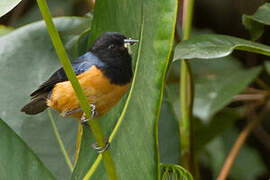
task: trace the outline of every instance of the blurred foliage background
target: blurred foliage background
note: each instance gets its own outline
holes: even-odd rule
[[[191,66],[193,71],[195,83],[195,97],[194,114],[196,118],[195,131],[196,151],[197,151],[200,175],[200,179],[215,179],[219,172],[235,140],[246,124],[259,114],[270,101],[268,94],[270,87],[270,70],[268,57],[241,51],[237,51],[230,56],[214,61],[191,60]],[[195,3],[193,29],[194,35],[206,32],[211,32],[230,35],[250,39],[249,33],[242,24],[242,14],[252,15],[258,7],[264,4],[267,0],[197,0]],[[264,180],[270,178],[270,129],[269,112],[265,112],[262,123],[254,129],[236,159],[228,179],[245,180],[259,179]],[[160,145],[161,163],[179,163],[179,147],[177,121],[179,105],[178,99],[179,63],[175,62],[171,67],[168,74],[160,118],[159,140]],[[40,157],[54,174],[57,178],[67,179],[70,175],[58,146],[49,123],[31,121],[31,126],[25,122],[18,130],[25,141],[31,145],[37,154],[42,154]],[[35,0],[23,0],[18,6],[0,19],[0,36],[25,25],[42,19]],[[84,16],[91,11],[95,1],[86,0],[47,0],[53,16]],[[76,128],[68,128],[76,126],[75,122],[69,121],[63,125],[60,120],[56,120],[64,137],[64,141],[67,145],[70,156],[74,157],[75,146]],[[270,27],[265,26],[265,31],[262,37],[256,41],[270,45]],[[72,40],[66,32],[69,27],[63,27],[64,40],[72,53]],[[181,18],[177,19],[177,27],[176,38],[180,39]],[[41,138],[34,139],[37,133],[45,139],[42,147],[35,145]],[[85,22],[78,22],[78,28],[74,34],[79,34],[81,26],[86,26]],[[42,126],[43,130],[32,130],[36,126]],[[251,100],[243,97],[247,94],[252,94]],[[180,6],[178,14],[182,13]],[[31,82],[29,86],[35,87]],[[52,47],[48,50],[53,52]],[[52,68],[56,65],[51,63]]]

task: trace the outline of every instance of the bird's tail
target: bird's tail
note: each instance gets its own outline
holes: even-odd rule
[[[37,95],[33,97],[32,96],[31,102],[25,105],[21,110],[21,112],[25,112],[27,114],[37,114],[43,111],[48,107],[47,105],[47,101],[48,93],[45,93]]]

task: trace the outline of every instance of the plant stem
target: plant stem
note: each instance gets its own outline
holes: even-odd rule
[[[183,5],[183,18],[182,22],[183,32],[183,40],[185,40],[189,39],[191,31],[192,23],[193,14],[194,0],[184,0]]]
[[[192,119],[193,97],[193,85],[192,76],[188,62],[182,58],[181,64],[180,81],[180,114],[181,118],[180,123],[180,129],[181,151],[181,164],[194,175],[195,173],[195,168],[193,148],[193,143],[192,139],[193,133]],[[191,29],[192,19],[193,12],[194,0],[184,0],[183,9],[183,26],[182,24],[183,30],[183,40],[187,40],[189,38]]]
[[[40,9],[42,16],[46,23],[48,31],[50,35],[51,39],[56,51],[65,72],[68,78],[68,79],[71,83],[82,108],[85,114],[85,117],[88,118],[91,116],[91,108],[86,97],[83,92],[82,88],[79,83],[78,79],[77,79],[65,50],[59,35],[53,23],[49,10],[46,0],[37,0],[38,5]],[[103,151],[102,155],[105,165],[107,173],[109,177],[109,179],[113,179],[111,180],[117,179],[117,176],[110,152],[108,150],[104,152]],[[97,120],[94,117],[92,120],[88,122],[97,141],[98,146],[102,148],[103,147],[105,146],[105,141],[104,143],[105,138],[102,132]]]
[[[263,94],[241,94],[234,96],[233,102],[234,101],[260,101],[265,100],[263,99],[267,96]]]
[[[240,150],[246,139],[250,133],[259,123],[264,117],[266,113],[265,114],[267,108],[264,108],[263,112],[260,113],[259,117],[256,117],[255,115],[254,119],[249,122],[248,122],[247,126],[243,129],[235,142],[228,156],[227,157],[225,162],[222,168],[218,177],[217,176],[217,180],[225,180],[227,177],[229,173],[234,161]]]
[[[69,167],[71,172],[73,172],[73,166],[66,150],[64,144],[62,140],[59,132],[57,128],[54,120],[50,109],[48,109],[48,115],[54,131],[55,135],[60,146],[60,148],[63,154],[67,164]]]
[[[81,124],[79,124],[78,128],[78,132],[76,146],[75,159],[74,166],[75,166],[78,160],[79,156],[79,155],[81,144],[82,137],[83,129]]]

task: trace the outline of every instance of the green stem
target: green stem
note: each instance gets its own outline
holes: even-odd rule
[[[73,70],[69,59],[67,55],[59,35],[53,23],[49,10],[46,0],[37,0],[38,5],[40,9],[42,16],[46,23],[48,31],[50,35],[51,39],[64,70],[68,78],[68,79],[71,83],[82,108],[85,114],[85,117],[88,118],[91,116],[91,108],[86,97],[83,92],[82,88],[79,83],[78,78],[77,80],[76,75]],[[113,163],[112,158],[109,151],[104,151],[106,152],[102,153],[103,158],[107,173],[109,177],[109,179],[113,179],[111,180],[117,179],[117,175],[115,169],[115,167]],[[104,148],[105,144],[104,140],[105,138],[99,125],[97,120],[95,118],[88,122],[97,141],[98,146]]]
[[[79,154],[81,147],[81,142],[82,138],[83,128],[81,124],[79,124],[78,129],[77,139],[76,144],[76,148],[75,157],[74,166],[76,166],[79,156]]]
[[[55,135],[60,146],[60,148],[63,154],[67,164],[69,167],[71,172],[73,172],[73,166],[66,150],[64,144],[62,140],[59,132],[57,128],[54,120],[50,109],[48,109],[48,115],[54,131]]]
[[[193,143],[192,139],[193,133],[192,119],[193,97],[193,85],[192,76],[189,65],[188,61],[184,60],[181,61],[180,84],[180,112],[181,120],[179,124],[181,145],[181,164],[194,175],[195,171],[194,155],[193,150]],[[191,30],[192,18],[193,12],[194,0],[184,0],[183,11],[183,41],[189,38]]]

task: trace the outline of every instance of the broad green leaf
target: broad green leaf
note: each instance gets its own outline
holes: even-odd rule
[[[270,62],[266,61],[268,62],[265,62],[265,66],[266,70],[268,73],[269,75],[270,73]]]
[[[239,62],[237,62],[235,58],[230,56],[218,59],[213,61],[209,61],[195,60],[190,61],[192,71],[195,85],[194,111],[193,109],[194,115],[202,119],[207,123],[210,118],[216,113],[222,109],[227,105],[233,100],[234,96],[240,93],[258,76],[261,71],[261,67],[257,67],[248,69],[243,68]],[[179,85],[177,84],[169,84],[170,95],[172,95],[175,110],[179,118],[179,95],[178,91]],[[174,67],[179,68],[180,65],[179,62],[175,62]],[[176,71],[176,75],[180,73]]]
[[[12,31],[13,29],[13,28],[2,25],[0,25],[0,36],[2,36]]]
[[[56,139],[46,111],[34,116],[26,115],[20,112],[22,106],[29,102],[30,99],[29,94],[48,78],[52,73],[60,67],[59,61],[52,44],[44,22],[36,22],[17,29],[4,36],[0,37],[0,100],[0,117],[10,126],[15,130],[18,135],[24,139],[27,143],[58,179],[68,179],[71,174],[66,164]],[[67,49],[71,52],[70,56],[75,57],[74,50],[74,38],[78,38],[80,33],[91,26],[89,18],[72,17],[54,18],[55,24]],[[57,112],[53,114],[56,120],[56,124],[59,129],[71,159],[73,159],[75,150],[77,125],[77,120],[73,119],[64,119],[59,117]]]
[[[135,1],[115,0],[117,1],[106,0],[102,1],[96,1],[93,23],[91,34],[90,43],[105,31],[116,31],[122,33],[129,37],[141,40],[133,49],[133,60],[134,74],[133,83],[128,94],[118,105],[104,117],[99,119],[106,136],[109,136],[117,123],[118,128],[115,132],[111,145],[110,150],[115,164],[119,179],[157,179],[159,170],[159,160],[156,141],[157,141],[157,128],[160,108],[163,94],[162,91],[168,61],[173,41],[177,4],[177,0],[151,0],[145,1],[141,0]],[[103,164],[96,160],[97,154],[90,145],[93,141],[92,135],[86,130],[83,137],[82,146],[78,162],[73,175],[73,179],[82,179],[94,162],[97,162],[98,166],[91,179],[108,179]]]
[[[166,92],[166,88],[165,87],[165,91],[159,119],[159,124],[158,135],[159,145],[160,161],[161,163],[172,164],[179,164],[180,162],[180,144],[179,139],[180,141],[179,132],[178,121],[171,102]]]
[[[19,4],[21,0],[1,0],[0,5],[0,17],[1,17],[7,13],[11,10],[18,4]]]
[[[34,180],[38,179],[40,180],[44,179],[45,180],[50,180],[55,179],[51,173],[33,152],[13,130],[9,128],[7,124],[0,119],[0,169],[1,179],[7,179]]]
[[[244,91],[245,88],[258,76],[262,69],[261,67],[256,67],[248,69],[243,68],[239,62],[232,57],[227,57],[223,60],[219,61],[220,60],[212,61],[206,61],[194,60],[194,64],[192,61],[192,69],[194,70],[195,88],[194,114],[202,119],[207,120],[216,113],[226,106],[233,100],[234,96]]]
[[[269,46],[235,37],[225,35],[209,34],[204,34],[193,37],[188,40],[183,41],[178,44],[175,49],[174,61],[182,59],[191,59],[195,58],[206,59],[218,58],[226,56],[230,54],[235,50],[239,50],[257,53],[265,55],[270,56],[270,46]]]
[[[218,176],[225,160],[233,145],[239,133],[235,128],[231,128],[226,131],[220,136],[216,138],[210,143],[206,147],[205,152],[200,152],[200,161],[206,166],[210,166],[211,170],[213,171],[214,179]],[[266,168],[260,155],[257,151],[251,147],[246,145],[243,145],[236,158],[230,171],[229,178],[233,179],[242,180],[253,180],[258,178],[262,174],[266,173]]]
[[[245,27],[249,30],[253,40],[260,38],[264,31],[264,25],[270,25],[270,3],[265,3],[265,4],[258,8],[256,12],[252,15],[251,16],[245,15],[243,15],[242,20]]]

